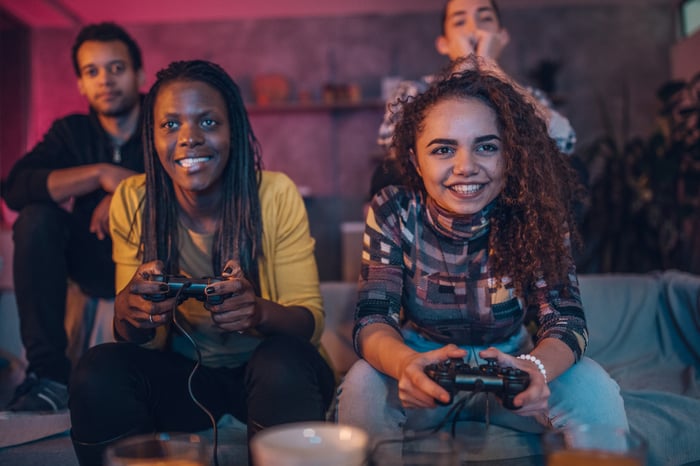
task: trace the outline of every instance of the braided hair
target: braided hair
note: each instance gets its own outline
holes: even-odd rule
[[[144,263],[158,259],[164,262],[166,273],[174,274],[179,272],[178,229],[178,206],[172,181],[161,164],[154,146],[154,107],[160,91],[164,85],[177,81],[206,83],[218,91],[223,97],[226,104],[230,126],[230,152],[227,164],[222,174],[222,207],[211,253],[213,270],[220,271],[228,259],[237,259],[245,276],[253,285],[259,296],[260,292],[257,260],[262,258],[262,216],[258,191],[262,167],[260,145],[254,134],[248,118],[239,88],[231,78],[219,65],[203,60],[175,61],[157,73],[155,82],[144,101],[144,118],[143,133],[146,180],[146,193],[144,201],[141,241]]]

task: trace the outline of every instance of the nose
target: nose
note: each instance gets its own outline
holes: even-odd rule
[[[187,147],[193,147],[198,145],[202,143],[201,131],[199,131],[199,127],[196,125],[185,124],[182,127],[179,134],[179,145]]]
[[[470,34],[474,34],[477,29],[477,25],[476,20],[470,17],[467,17],[464,24],[464,28],[466,32]]]
[[[105,67],[98,69],[98,79],[100,83],[101,84],[105,85],[109,85],[113,83],[113,77],[112,75],[106,67]]]
[[[457,175],[466,176],[477,174],[479,169],[478,164],[477,164],[473,155],[470,151],[466,150],[458,150],[453,160],[453,165],[452,170],[453,174]]]

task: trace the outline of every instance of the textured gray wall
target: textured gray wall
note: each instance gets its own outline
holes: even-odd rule
[[[379,97],[381,77],[392,75],[414,78],[432,72],[445,64],[445,59],[437,54],[432,46],[439,22],[437,13],[420,15],[246,20],[224,22],[127,26],[143,47],[149,85],[156,71],[175,59],[204,58],[218,62],[235,78],[252,101],[250,86],[253,75],[277,71],[289,77],[295,90],[309,90],[317,97],[324,82],[357,82],[369,99]],[[560,94],[566,101],[559,109],[570,118],[584,146],[603,132],[598,99],[605,101],[617,122],[621,113],[625,85],[629,93],[632,134],[644,134],[651,125],[656,107],[655,89],[669,77],[669,48],[673,40],[673,19],[669,10],[660,6],[571,6],[538,8],[512,8],[504,13],[504,24],[510,29],[512,40],[501,61],[504,68],[523,83],[531,83],[527,73],[544,58],[563,62],[558,81]],[[317,195],[362,196],[366,191],[365,174],[371,169],[376,129],[381,117],[381,108],[368,108],[361,111],[254,113],[251,117],[263,146],[266,167],[286,171],[298,184],[308,186]],[[75,79],[70,68],[68,53],[75,31],[37,30],[33,32],[33,110],[30,122],[30,145],[42,134],[56,116],[85,107],[75,90]]]

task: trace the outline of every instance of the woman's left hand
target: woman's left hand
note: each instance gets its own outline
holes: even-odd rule
[[[219,304],[206,303],[205,307],[212,313],[212,319],[217,326],[226,331],[236,331],[240,333],[256,327],[260,322],[262,318],[253,286],[244,276],[238,261],[230,260],[226,263],[222,276],[225,280],[209,285],[206,290],[207,296],[224,296],[224,300]]]
[[[530,380],[529,387],[514,398],[513,403],[518,409],[513,410],[513,413],[524,416],[548,416],[548,399],[550,395],[550,390],[542,374],[539,370],[532,362],[520,359],[502,352],[495,348],[491,347],[479,353],[480,358],[492,358],[496,359],[499,366],[504,367],[513,367],[528,373]]]

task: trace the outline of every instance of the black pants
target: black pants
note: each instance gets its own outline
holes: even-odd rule
[[[89,224],[77,220],[74,216],[53,203],[36,203],[28,206],[21,210],[13,227],[14,259],[13,279],[20,320],[21,335],[29,364],[28,371],[64,383],[68,382],[70,374],[70,363],[66,355],[67,339],[64,325],[67,282],[69,278],[76,282],[85,293],[93,297],[108,298],[114,297],[114,264],[111,257],[111,239],[99,240],[94,234],[89,232]]]
[[[144,349],[131,343],[108,343],[91,348],[80,361],[71,380],[69,405],[71,416],[73,441],[85,444],[99,444],[105,449],[111,440],[134,434],[156,432],[195,432],[212,426],[210,420],[189,396],[187,380],[194,366],[194,362],[176,353]],[[249,436],[262,428],[290,422],[324,419],[334,393],[335,380],[331,369],[315,348],[307,341],[287,336],[274,336],[263,340],[245,366],[234,369],[199,367],[193,379],[192,390],[196,398],[218,419],[227,412],[248,424]]]

